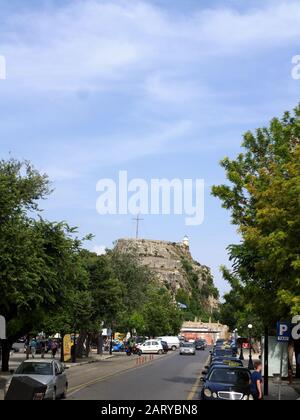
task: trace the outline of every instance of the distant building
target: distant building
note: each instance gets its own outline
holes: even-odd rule
[[[181,330],[180,335],[186,339],[189,340],[205,339],[209,345],[213,345],[218,339],[225,339],[229,338],[229,330],[228,326],[217,323],[204,323],[200,321],[188,321],[183,324]]]

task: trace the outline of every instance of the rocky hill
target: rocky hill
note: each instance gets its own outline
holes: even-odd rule
[[[141,264],[146,265],[155,273],[159,282],[169,289],[177,300],[194,306],[200,306],[207,312],[213,312],[218,306],[218,293],[214,286],[212,276],[209,267],[202,265],[193,259],[189,247],[188,240],[186,237],[183,242],[179,243],[155,240],[135,239],[120,239],[116,244],[116,249],[121,252],[126,252],[135,251],[141,262]]]

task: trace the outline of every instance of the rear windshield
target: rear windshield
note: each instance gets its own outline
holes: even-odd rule
[[[52,364],[48,363],[42,363],[26,362],[28,363],[23,363],[19,366],[15,372],[16,374],[29,375],[50,375],[50,377],[53,373],[52,368]]]
[[[249,385],[250,380],[250,376],[248,371],[235,369],[214,369],[211,373],[209,379],[209,381],[213,382],[218,383],[230,384],[238,386],[244,386]]]
[[[189,348],[193,348],[194,346],[194,344],[192,343],[184,343],[180,346],[182,347]]]

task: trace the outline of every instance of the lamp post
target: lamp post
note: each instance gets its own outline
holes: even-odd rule
[[[238,328],[234,329],[233,334],[234,332],[234,336],[235,346],[237,342],[237,337],[238,329],[236,329]]]
[[[240,346],[241,346],[239,359],[242,361],[244,361],[243,345],[243,340],[240,340]],[[236,329],[235,331],[237,332],[238,330]],[[238,344],[237,347],[238,349]]]
[[[248,325],[249,333],[249,343],[250,347],[249,356],[249,360],[248,369],[250,370],[254,370],[254,366],[252,358],[252,333],[253,325],[251,324]]]

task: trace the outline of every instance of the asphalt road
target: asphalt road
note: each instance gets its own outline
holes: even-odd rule
[[[209,350],[205,351],[198,351],[196,356],[180,356],[178,352],[173,353],[155,360],[147,365],[118,374],[110,378],[98,380],[99,382],[85,386],[84,382],[79,390],[74,391],[69,394],[68,400],[186,400],[197,399],[199,395],[200,379],[201,373],[209,355]]]

